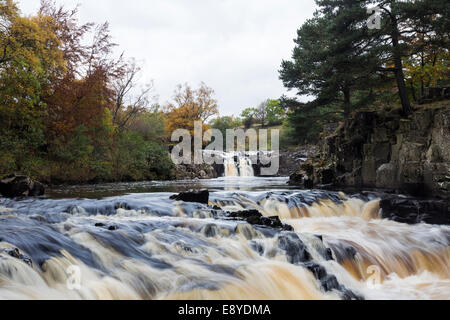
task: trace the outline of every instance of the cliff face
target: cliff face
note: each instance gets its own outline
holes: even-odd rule
[[[291,183],[310,184],[331,184],[335,186],[379,188],[405,192],[415,195],[450,198],[450,106],[446,106],[418,110],[407,119],[401,118],[397,112],[386,113],[373,111],[359,112],[345,122],[343,126],[333,135],[323,140],[322,145],[321,160],[307,163],[291,177]]]

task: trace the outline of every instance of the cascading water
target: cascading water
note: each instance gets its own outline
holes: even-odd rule
[[[208,182],[210,188],[217,190],[210,193],[209,204],[190,203],[168,199],[173,193],[132,193],[100,199],[81,199],[75,194],[65,198],[16,200],[0,199],[0,299],[264,299],[450,299],[450,227],[423,224],[409,225],[381,219],[379,215],[379,201],[375,198],[360,200],[337,192],[280,190],[286,181],[279,181],[278,188],[270,187],[270,191],[258,187],[258,191],[217,191],[226,178]],[[255,221],[231,218],[229,212],[257,209],[263,216]],[[79,269],[78,285],[69,287],[72,267]],[[274,184],[270,179],[254,178],[258,186]],[[286,226],[276,225],[273,216],[279,217]]]
[[[239,160],[239,172],[241,177],[254,177],[254,170],[252,166],[252,162],[250,158],[248,157],[240,157]]]
[[[245,152],[217,152],[217,151],[213,153],[222,159],[224,167],[224,177],[254,177],[254,172],[252,160],[250,155]]]

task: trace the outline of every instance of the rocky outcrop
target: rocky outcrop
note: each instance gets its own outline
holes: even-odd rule
[[[45,191],[45,187],[41,182],[35,181],[30,178],[26,176],[18,175],[13,174],[13,175],[8,176],[0,181],[0,194],[6,197],[10,198],[19,197],[36,196],[40,196],[44,195]]]
[[[393,220],[399,222],[411,224],[424,223],[446,225],[450,225],[450,202],[447,200],[423,200],[403,198],[394,197],[390,197],[380,201],[380,205],[382,216],[383,218]]]
[[[258,225],[263,226],[290,231],[294,231],[293,230],[292,226],[282,223],[278,216],[268,217],[263,216],[259,211],[255,210],[246,210],[248,211],[243,211],[228,213],[226,213],[226,217],[235,220],[242,220],[252,225]]]
[[[300,168],[291,178],[291,184],[311,183],[327,185],[331,184],[338,187],[377,188],[406,193],[418,196],[432,196],[444,198],[450,198],[450,106],[446,106],[431,108],[420,108],[407,118],[402,118],[398,111],[386,112],[366,111],[358,112],[333,134],[322,141],[321,154],[321,160],[312,160],[307,164],[311,167],[309,171]]]
[[[209,191],[207,190],[203,190],[199,191],[195,191],[183,192],[177,195],[174,195],[170,197],[170,199],[178,201],[191,202],[197,203],[208,204],[209,200]]]
[[[175,171],[175,175],[176,179],[180,180],[189,179],[193,179],[197,178],[200,179],[211,179],[216,178],[221,175],[219,174],[214,166],[206,164],[200,164],[196,165],[192,164],[190,165],[182,164],[176,166]]]
[[[289,176],[297,171],[300,165],[306,161],[307,159],[311,159],[319,157],[320,153],[319,147],[314,145],[305,145],[300,147],[293,150],[281,150],[279,153],[279,169],[278,176]]]

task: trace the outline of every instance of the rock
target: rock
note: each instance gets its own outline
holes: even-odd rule
[[[3,252],[14,258],[22,260],[25,263],[31,267],[33,266],[31,258],[21,253],[19,249],[17,248],[9,248],[7,249],[0,249],[0,253]]]
[[[382,165],[377,169],[376,176],[376,186],[379,188],[390,188],[395,189],[397,186],[397,167],[390,163],[387,163]]]
[[[419,108],[407,118],[402,117],[397,109],[373,111],[361,111],[348,118],[336,132],[320,141],[321,150],[319,159],[310,159],[304,164],[299,165],[297,171],[290,176],[290,184],[310,187],[311,179],[315,185],[327,185],[332,183],[335,188],[345,187],[364,188],[381,188],[422,197],[439,197],[445,199],[450,197],[450,106],[443,103],[442,107],[428,108]]]
[[[311,189],[315,186],[313,181],[304,170],[300,169],[290,176],[289,183],[290,185],[294,185],[303,187],[306,189]]]
[[[193,191],[183,192],[177,195],[174,195],[169,198],[175,200],[179,201],[190,202],[208,204],[209,200],[209,191],[207,190],[202,190],[200,191]]]
[[[288,225],[282,223],[278,216],[268,217],[263,216],[259,211],[255,210],[248,210],[246,211],[241,211],[237,212],[227,213],[227,217],[229,218],[243,220],[252,225],[259,225],[289,231],[293,230],[292,226]]]
[[[123,202],[117,202],[116,204],[115,202],[114,208],[115,210],[122,209],[127,210],[131,210],[131,208],[127,203]]]
[[[214,237],[218,235],[219,233],[219,229],[217,225],[213,224],[208,224],[204,226],[203,226],[201,230],[202,235],[203,234],[207,237]]]
[[[450,200],[421,200],[406,198],[391,197],[380,201],[380,207],[382,210],[382,217],[386,219],[390,219],[398,222],[412,224],[422,223],[446,225],[450,224]]]
[[[313,258],[308,251],[306,246],[301,240],[296,233],[292,232],[287,232],[278,236],[277,243],[279,248],[285,251],[287,257],[289,262],[293,264],[296,264],[309,261]]]
[[[35,181],[28,177],[14,174],[9,176],[2,180],[0,180],[0,194],[6,197],[10,198],[19,197],[36,196],[40,196],[44,195],[45,187],[41,182]]]
[[[205,164],[181,164],[176,166],[175,171],[175,175],[178,180],[199,178],[200,179],[209,179],[216,178],[223,175],[223,164],[220,168],[220,166]]]
[[[341,297],[345,300],[365,300],[361,295],[356,294],[350,290],[346,289],[343,285],[340,284],[335,276],[327,273],[326,269],[322,266],[312,261],[310,261],[303,264],[304,267],[313,273],[314,277],[320,282],[322,289],[326,292],[336,290],[340,293]]]

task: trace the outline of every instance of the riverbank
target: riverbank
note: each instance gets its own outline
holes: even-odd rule
[[[308,159],[291,177],[291,183],[309,188],[313,187],[330,186],[338,188],[378,188],[388,190],[395,193],[407,193],[415,196],[449,198],[450,194],[450,105],[449,101],[443,101],[431,105],[419,106],[412,115],[406,118],[402,118],[398,109],[387,111],[359,111],[345,121],[335,133],[321,140],[320,145],[320,155],[318,159]]]

